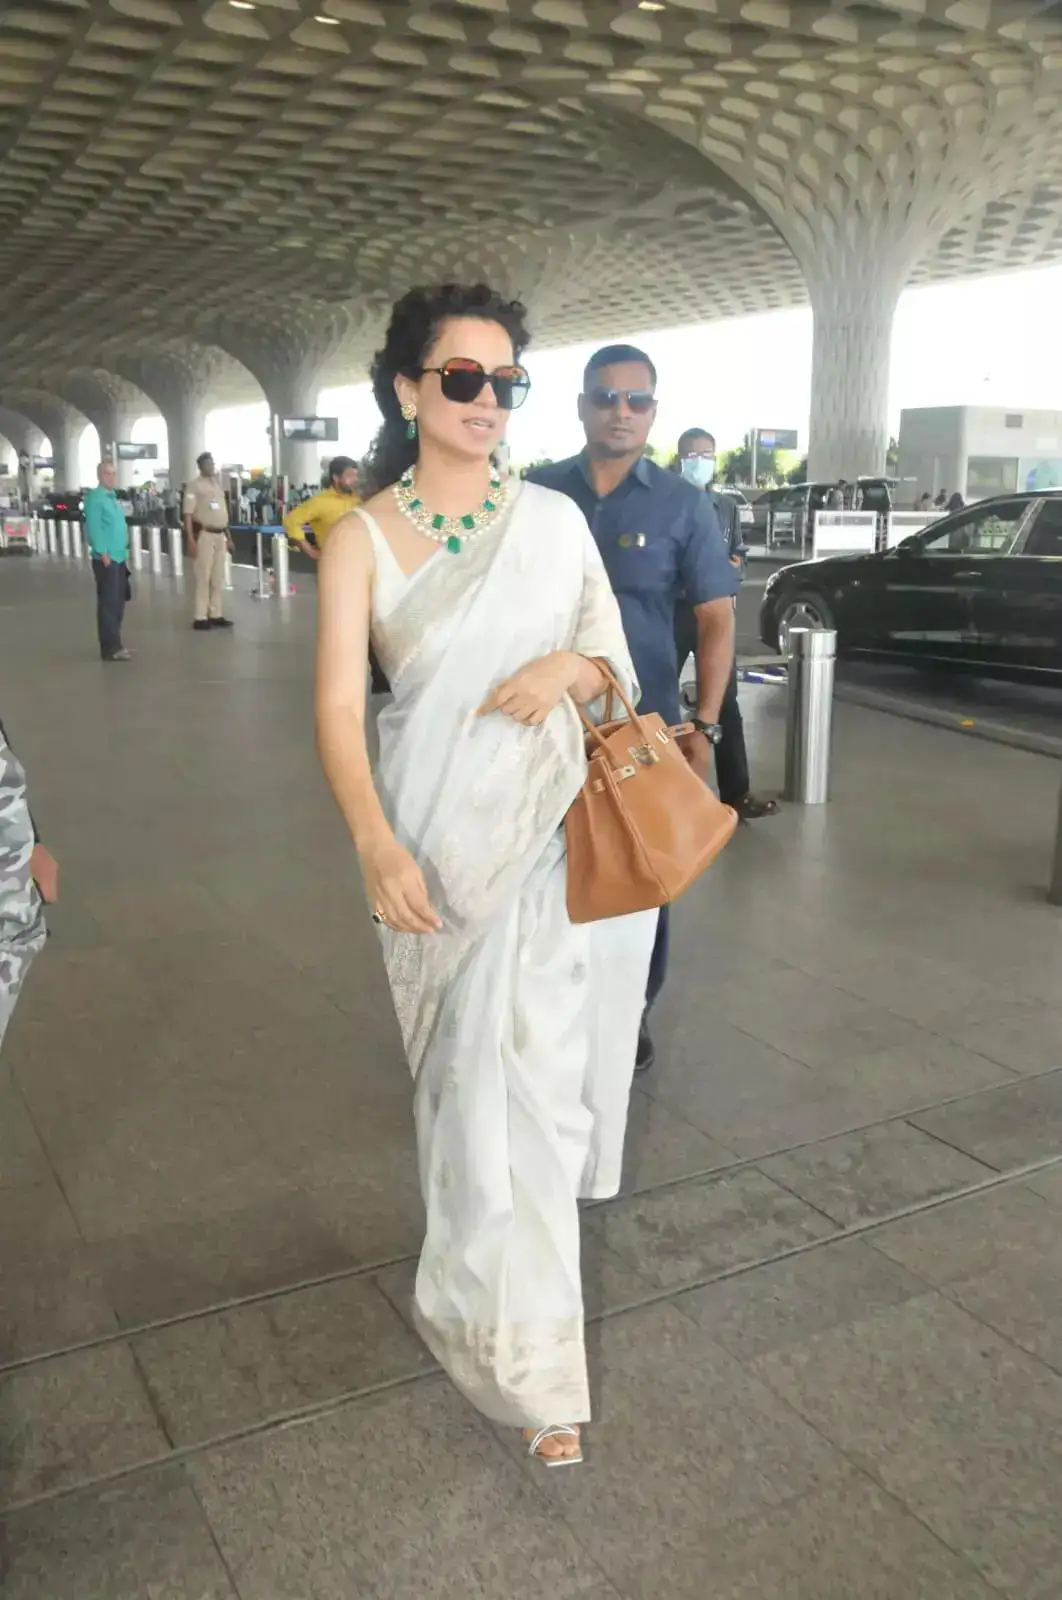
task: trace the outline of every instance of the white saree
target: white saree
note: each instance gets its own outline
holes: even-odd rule
[[[396,835],[420,863],[444,931],[428,938],[380,930],[392,995],[415,1085],[415,1114],[427,1229],[416,1281],[415,1313],[423,1339],[463,1393],[489,1418],[522,1427],[589,1420],[576,1197],[606,1197],[618,1189],[633,1066],[656,913],[576,926],[567,919],[563,817],[586,775],[582,725],[567,699],[537,728],[499,714],[475,715],[493,688],[527,662],[558,649],[606,659],[634,696],[637,690],[616,602],[582,513],[567,498],[535,485],[515,489],[506,516],[456,557],[442,550],[407,579],[369,516],[376,557],[371,638],[394,694],[379,718],[378,791]]]

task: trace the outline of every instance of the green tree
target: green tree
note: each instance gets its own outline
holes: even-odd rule
[[[786,481],[790,484],[799,484],[807,481],[808,463],[808,459],[806,455],[790,470],[786,476]]]

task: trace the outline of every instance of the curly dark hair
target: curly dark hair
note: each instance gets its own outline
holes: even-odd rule
[[[400,375],[416,380],[421,376],[424,361],[435,342],[443,322],[453,318],[475,318],[499,324],[508,334],[514,347],[514,359],[519,360],[531,339],[522,302],[508,299],[483,283],[470,286],[450,284],[412,289],[394,305],[383,349],[376,354],[371,370],[372,390],[384,420],[365,461],[368,493],[377,493],[395,483],[417,459],[418,442],[409,440],[395,388],[395,378]]]

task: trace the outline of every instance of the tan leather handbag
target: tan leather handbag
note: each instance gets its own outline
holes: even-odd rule
[[[596,727],[581,707],[577,708],[586,730],[588,771],[584,786],[567,813],[565,824],[567,856],[567,908],[572,923],[589,922],[659,907],[680,896],[720,852],[738,827],[737,812],[721,803],[690,767],[676,739],[693,731],[689,723],[669,728],[656,712],[639,717],[614,676],[599,662],[609,682],[605,722]],[[624,704],[629,720],[611,721],[614,694]]]

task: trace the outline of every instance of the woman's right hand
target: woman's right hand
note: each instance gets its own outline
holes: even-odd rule
[[[431,903],[423,874],[411,854],[393,838],[366,849],[359,856],[370,906],[393,931],[429,934],[442,930],[442,922]]]

